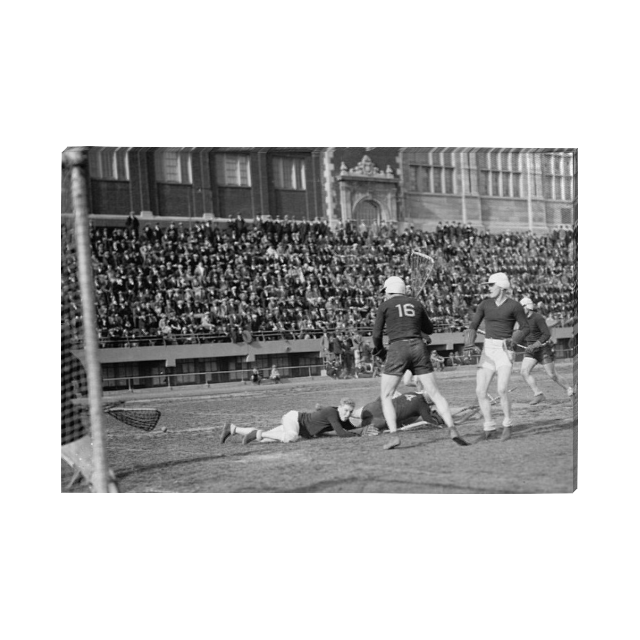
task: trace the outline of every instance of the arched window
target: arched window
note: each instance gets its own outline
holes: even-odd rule
[[[381,218],[380,211],[380,205],[373,200],[366,199],[359,202],[355,207],[353,211],[353,219],[358,223],[363,223],[368,227],[375,223],[379,223]]]

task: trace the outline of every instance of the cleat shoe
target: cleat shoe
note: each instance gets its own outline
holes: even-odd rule
[[[573,396],[574,392],[574,391],[573,387],[569,387],[567,390],[567,396],[569,397]]]
[[[501,441],[505,441],[511,438],[511,427],[504,427],[502,431],[501,437],[500,439]]]
[[[533,399],[529,404],[532,405],[536,405],[545,400],[545,397],[543,393],[542,393],[535,395]]]
[[[490,439],[494,439],[495,431],[496,430],[486,431],[483,430],[481,434],[473,441],[473,444],[478,444],[478,443],[486,441]]]
[[[466,446],[469,444],[462,438],[461,438],[455,427],[450,427],[449,431],[452,441],[461,446]]]
[[[242,440],[242,444],[245,445],[251,442],[252,441],[256,440],[258,431],[259,430],[255,429],[248,434],[244,436]]]
[[[231,424],[227,422],[227,423],[224,424],[222,432],[220,439],[220,444],[224,444],[228,438],[232,435],[231,430]]]
[[[395,448],[399,446],[401,442],[399,437],[397,436],[391,436],[391,438],[387,441],[383,447],[384,450],[389,450]]]

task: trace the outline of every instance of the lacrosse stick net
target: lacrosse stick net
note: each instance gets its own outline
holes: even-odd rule
[[[425,286],[427,281],[435,266],[435,260],[430,256],[418,251],[412,251],[410,255],[410,284],[413,296],[417,297],[421,293]]]
[[[146,431],[152,431],[156,426],[161,416],[161,412],[153,408],[127,408],[119,406],[112,406],[104,410],[106,413],[123,423],[129,426]]]

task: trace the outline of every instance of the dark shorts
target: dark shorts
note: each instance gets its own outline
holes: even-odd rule
[[[430,373],[434,371],[429,354],[428,349],[421,338],[415,338],[407,340],[399,340],[390,344],[387,349],[387,355],[383,371],[387,375],[402,376],[405,371],[409,370],[415,375]]]
[[[532,358],[536,360],[539,363],[544,365],[545,364],[553,363],[555,360],[555,354],[553,349],[551,345],[546,345],[536,350],[531,354],[526,354],[525,357]]]

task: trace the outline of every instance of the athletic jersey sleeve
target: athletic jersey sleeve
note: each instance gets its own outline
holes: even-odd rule
[[[429,405],[426,401],[423,396],[420,396],[420,399],[417,405],[420,417],[426,422],[432,422],[433,420],[431,409]]]
[[[541,314],[535,313],[528,320],[531,331],[526,338],[526,344],[532,344],[538,341],[541,343],[547,342],[551,337],[551,333],[545,320]]]
[[[372,334],[372,338],[375,350],[375,351],[379,351],[383,346],[383,333],[386,322],[385,309],[384,302],[378,309],[376,317]]]
[[[519,327],[519,328],[512,336],[514,342],[521,343],[529,334],[531,330],[529,324],[524,308],[519,303],[514,301],[514,314]]]
[[[484,317],[484,309],[485,305],[483,300],[478,306],[469,326],[469,329],[476,333]]]
[[[339,437],[356,437],[356,434],[346,429],[348,425],[344,423],[340,420],[339,415],[336,410],[337,416],[330,418],[331,424],[334,430]]]
[[[332,429],[341,437],[354,437],[357,435],[344,429],[348,425],[340,421],[339,414],[336,407],[324,407],[312,413],[304,413],[300,414],[299,422],[301,428],[300,432],[303,437],[307,436],[310,437],[316,436],[324,432]]]

